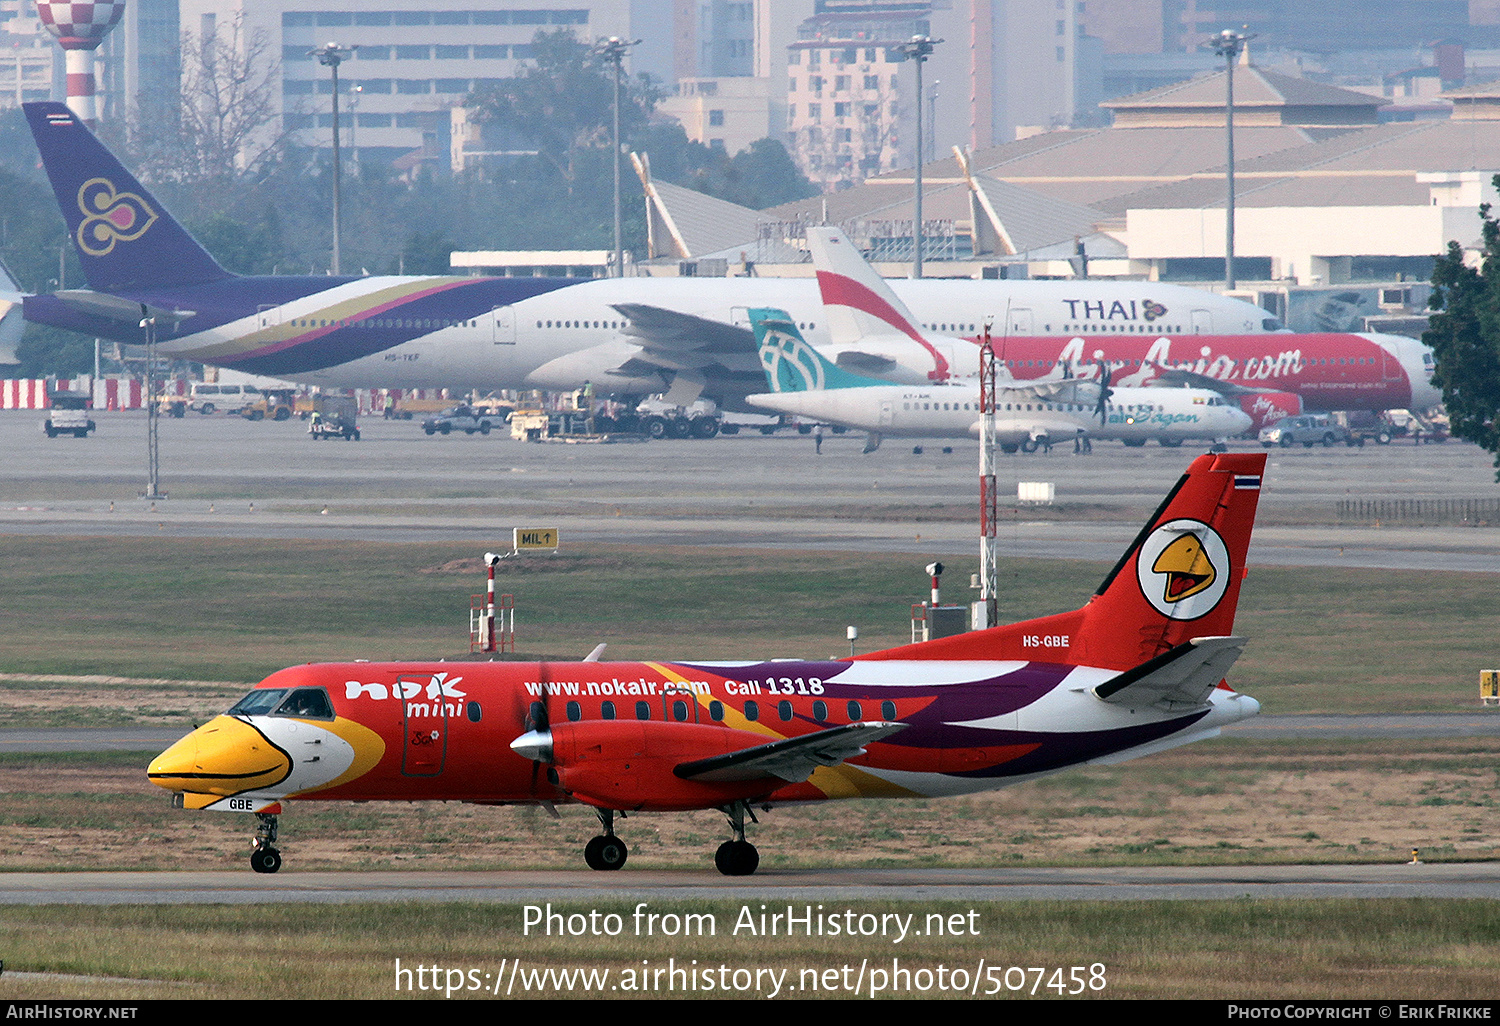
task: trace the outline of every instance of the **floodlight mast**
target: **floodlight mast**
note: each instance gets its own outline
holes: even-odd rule
[[[620,143],[620,110],[622,86],[622,65],[628,50],[642,40],[623,40],[615,35],[598,42],[594,48],[594,54],[613,67],[613,209],[614,253],[612,259],[612,277],[623,277],[623,246],[622,237]]]
[[[1226,209],[1225,273],[1226,290],[1236,289],[1235,260],[1235,184],[1234,127],[1233,123],[1234,107],[1233,81],[1235,65],[1247,42],[1255,36],[1226,29],[1213,38],[1213,51],[1226,59],[1226,169],[1227,186]]]
[[[922,73],[923,65],[942,39],[932,39],[925,35],[914,35],[908,42],[898,45],[895,49],[907,59],[916,61],[916,115],[914,245],[913,278],[919,279],[923,277],[922,241],[923,237],[923,184],[922,179],[923,157],[923,96]]]
[[[341,273],[340,239],[341,235],[341,188],[338,69],[343,60],[348,59],[358,47],[342,48],[335,42],[329,42],[325,46],[308,52],[309,56],[316,57],[320,64],[330,68],[332,79],[332,107],[333,213],[331,271],[335,276]]]

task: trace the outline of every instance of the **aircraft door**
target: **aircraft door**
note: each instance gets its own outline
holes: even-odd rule
[[[263,330],[281,325],[281,306],[274,304],[260,304],[257,309],[257,329]]]
[[[1398,382],[1403,380],[1406,375],[1398,356],[1382,347],[1382,377],[1385,382]]]
[[[1211,312],[1205,309],[1192,309],[1191,314],[1191,331],[1195,334],[1212,334],[1213,326]]]
[[[1033,334],[1033,319],[1032,310],[1025,308],[1016,308],[1009,310],[1007,322],[1007,334],[1013,335],[1028,336]]]
[[[878,423],[880,427],[888,427],[893,424],[894,414],[894,400],[888,399],[883,399],[881,403]]]
[[[423,777],[437,776],[443,772],[448,738],[448,704],[435,677],[429,675],[399,677],[394,691],[401,699],[403,738],[402,771],[404,775]]]
[[[497,345],[515,345],[517,341],[517,332],[516,313],[513,306],[508,305],[493,308],[491,312],[492,328],[492,342]]]

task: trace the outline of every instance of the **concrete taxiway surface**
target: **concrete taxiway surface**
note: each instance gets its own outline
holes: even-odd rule
[[[300,422],[254,423],[222,416],[164,420],[161,427],[161,486],[171,497],[152,504],[136,498],[145,483],[143,414],[98,413],[99,431],[88,439],[45,439],[34,411],[0,412],[0,442],[7,454],[7,480],[0,483],[0,533],[128,536],[151,535],[410,541],[473,541],[475,548],[503,543],[514,526],[557,526],[566,543],[583,541],[895,551],[940,555],[972,554],[977,544],[977,444],[925,441],[918,456],[911,441],[889,440],[877,452],[862,456],[860,436],[828,436],[818,456],[810,439],[793,434],[610,445],[527,444],[503,436],[425,436],[417,422],[365,420],[361,442],[313,442]],[[1251,563],[1500,572],[1500,529],[1465,525],[1429,526],[1404,521],[1339,523],[1336,504],[1344,499],[1500,500],[1488,456],[1475,446],[1450,441],[1445,445],[1273,450],[1266,473]],[[999,540],[1008,554],[1112,561],[1193,457],[1195,450],[1099,444],[1090,457],[1063,450],[1001,460],[1001,494],[1014,495],[1017,481],[1052,481],[1066,516],[1003,513]]]
[[[728,899],[790,901],[813,900],[1160,900],[1261,898],[1450,897],[1500,899],[1500,864],[1428,864],[1213,867],[762,870],[750,878],[725,878],[709,870],[679,871],[624,870],[608,874],[574,870],[507,872],[283,872],[270,876],[241,872],[6,873],[0,876],[0,904],[143,904],[432,901],[507,903],[605,901],[622,903]]]

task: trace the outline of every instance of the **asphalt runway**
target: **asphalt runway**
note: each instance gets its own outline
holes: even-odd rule
[[[490,872],[307,872],[285,871],[268,877],[247,870],[206,872],[10,873],[0,875],[0,905],[65,904],[228,904],[389,902],[394,901],[521,903],[600,901],[617,908],[643,901],[657,903],[720,899],[771,901],[887,900],[902,901],[1141,900],[1217,900],[1249,898],[1500,898],[1500,864],[1433,863],[1423,864],[1212,867],[763,870],[747,878],[725,878],[712,871],[620,871],[607,874],[581,870]]]
[[[99,430],[88,439],[45,439],[35,411],[0,412],[0,442],[7,454],[7,479],[0,483],[0,532],[13,534],[292,538],[393,541],[472,541],[477,549],[505,545],[514,526],[560,527],[563,540],[689,546],[788,547],[966,556],[977,549],[977,443],[916,442],[889,440],[875,454],[861,455],[862,437],[829,435],[817,456],[811,439],[793,434],[608,445],[527,444],[504,435],[427,437],[417,422],[365,420],[360,442],[313,442],[300,422],[254,423],[221,415],[161,421],[161,486],[171,497],[152,503],[137,498],[145,483],[145,417],[138,413],[98,413]],[[1340,499],[1500,499],[1489,457],[1474,445],[1448,444],[1271,451],[1251,562],[1266,565],[1500,572],[1500,530],[1473,526],[1338,526],[1335,506]],[[1001,554],[1113,561],[1195,454],[1193,450],[1099,444],[1090,457],[1063,450],[1001,460],[1000,494],[1012,496],[1019,481],[1052,481],[1069,517],[1002,513]],[[971,501],[975,520],[957,518]]]

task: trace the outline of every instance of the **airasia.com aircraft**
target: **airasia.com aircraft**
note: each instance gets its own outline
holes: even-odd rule
[[[619,869],[628,849],[614,831],[615,812],[719,809],[726,814],[734,837],[717,848],[716,865],[726,876],[753,873],[759,854],[745,839],[745,820],[779,805],[858,797],[934,797],[986,790],[1088,763],[1114,763],[1217,735],[1221,726],[1257,714],[1260,705],[1223,682],[1244,641],[1231,635],[1266,456],[1239,452],[1196,458],[1085,606],[1070,612],[836,661],[308,664],[284,669],[150,762],[148,776],[187,809],[255,813],[261,821],[251,865],[260,873],[278,870],[277,819],[286,800],[438,800],[493,804],[585,804],[595,809],[604,830],[584,850],[594,869]]]

